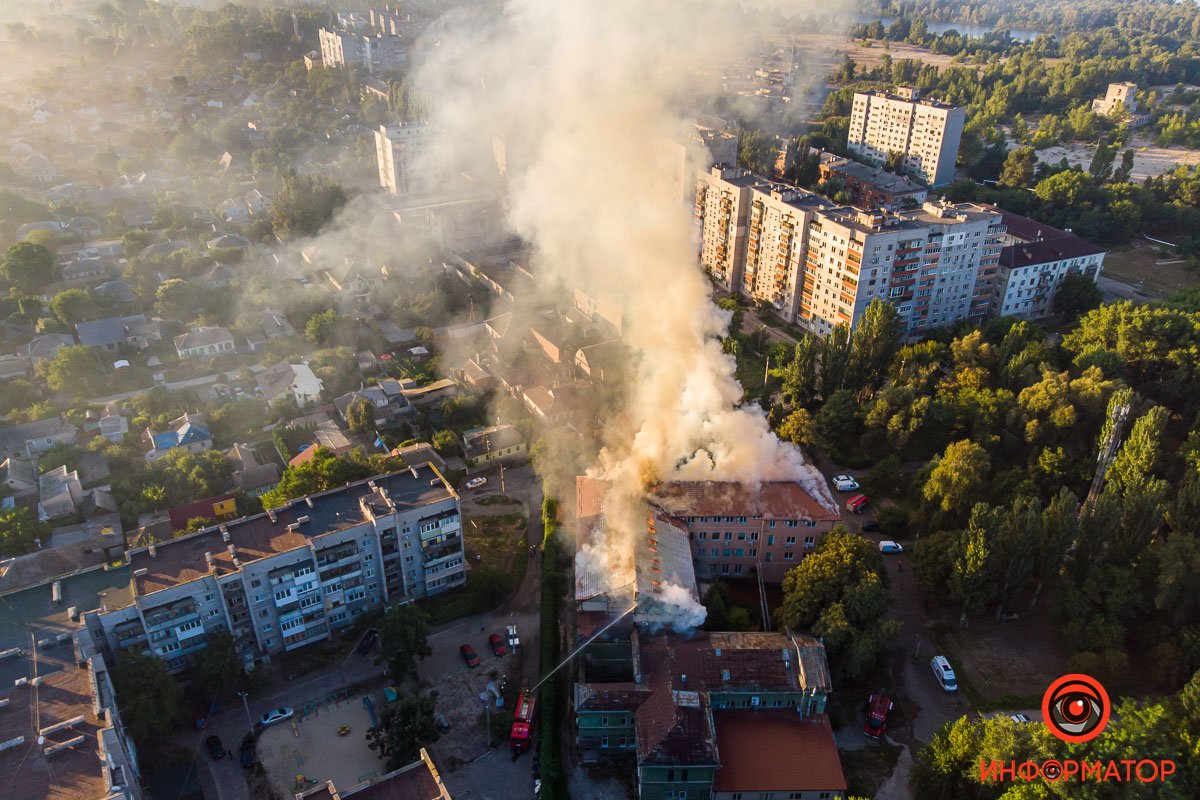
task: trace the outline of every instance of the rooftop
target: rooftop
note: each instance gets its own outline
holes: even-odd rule
[[[755,484],[715,481],[677,481],[656,485],[651,492],[651,502],[673,516],[683,518],[691,516],[730,515],[760,516],[766,519],[790,519],[839,520],[840,516],[834,503],[822,485],[816,487],[823,497],[815,497],[796,481],[771,481]]]
[[[843,792],[847,787],[829,718],[822,714],[801,719],[794,711],[769,709],[727,709],[715,711],[713,715],[721,767],[716,773],[713,788],[714,792]]]
[[[228,329],[221,327],[201,327],[191,329],[187,332],[175,337],[174,344],[178,350],[185,350],[198,347],[203,347],[233,341],[233,337]]]
[[[463,435],[465,453],[468,458],[478,458],[492,452],[525,445],[525,441],[517,429],[510,425],[498,425],[485,428],[466,431]]]
[[[377,778],[343,790],[338,790],[332,781],[297,794],[300,800],[375,800],[451,800],[451,796],[442,782],[441,776],[426,750],[422,747],[419,759],[411,764]]]
[[[141,596],[210,575],[204,553],[213,553],[217,574],[227,574],[237,569],[227,547],[234,545],[239,563],[246,563],[306,546],[309,538],[369,521],[360,504],[361,499],[374,495],[382,502],[379,491],[383,491],[399,510],[426,505],[456,496],[438,473],[426,465],[409,471],[380,476],[311,496],[311,506],[303,499],[292,500],[284,508],[224,523],[230,539],[226,544],[218,526],[157,545],[153,557],[148,549],[132,552],[129,563],[136,573],[147,570],[135,578],[136,595]]]
[[[1106,249],[1069,233],[1065,238],[1016,244],[1001,249],[1000,264],[1001,268],[1018,268],[1070,259],[1092,256],[1106,253]]]
[[[0,752],[0,768],[5,776],[5,797],[47,800],[73,800],[109,797],[109,791],[102,760],[98,758],[98,735],[103,726],[94,714],[90,669],[73,664],[44,677],[36,686],[30,683],[8,689],[1,698],[8,703],[0,715],[0,741],[19,743]],[[47,729],[60,725],[58,729],[43,733]],[[71,650],[69,643],[59,649]]]

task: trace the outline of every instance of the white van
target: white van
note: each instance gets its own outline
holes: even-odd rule
[[[947,659],[941,655],[936,655],[930,662],[933,673],[938,682],[945,692],[953,692],[957,691],[957,680],[954,672]]]

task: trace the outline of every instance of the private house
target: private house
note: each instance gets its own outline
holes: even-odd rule
[[[77,440],[78,428],[60,416],[0,428],[0,456],[22,455],[33,458],[47,451],[56,444],[74,445]]]
[[[404,379],[400,384],[403,395],[407,403],[414,405],[425,405],[435,403],[456,395],[458,388],[456,383],[449,379],[440,379],[424,386],[418,386],[410,379]]]
[[[628,362],[629,356],[622,342],[616,338],[608,341],[582,347],[575,354],[575,365],[581,376],[602,383],[619,383],[625,373],[625,366]]]
[[[232,334],[227,328],[213,327],[194,328],[185,333],[174,338],[175,349],[180,358],[212,356],[235,352],[236,348]]]
[[[375,428],[391,424],[401,414],[408,412],[410,408],[402,393],[390,393],[381,385],[377,384],[340,396],[333,401],[339,418],[348,426],[350,409],[358,401],[364,401],[371,407]]]
[[[77,323],[76,328],[77,336],[81,345],[114,353],[123,347],[139,350],[143,350],[150,346],[150,342],[161,340],[161,327],[157,321],[140,314],[122,317],[113,317],[92,321]]]
[[[38,489],[38,478],[35,465],[32,460],[18,456],[13,456],[0,463],[0,481],[17,499],[35,494]]]
[[[77,471],[68,472],[65,465],[62,465],[40,476],[38,480],[39,497],[38,510],[40,520],[48,520],[76,513],[83,498],[83,490]]]
[[[31,340],[27,347],[27,351],[30,362],[35,363],[51,360],[61,348],[75,345],[75,338],[67,334],[50,333],[38,336]]]
[[[109,259],[101,257],[80,257],[68,260],[60,264],[60,273],[63,281],[71,283],[83,282],[100,277],[106,278],[111,276],[115,270],[115,264]]]
[[[157,432],[147,428],[145,434],[145,439],[150,448],[144,457],[147,463],[153,463],[173,449],[182,447],[193,453],[199,453],[212,447],[212,437],[207,427],[205,417],[200,414],[186,414],[172,421],[167,431]]]
[[[273,309],[264,309],[261,313],[259,324],[263,334],[268,339],[296,336],[296,332],[294,328],[288,321],[281,312]]]
[[[469,430],[464,433],[462,439],[463,451],[466,458],[478,465],[521,458],[527,453],[526,442],[517,429],[510,425],[496,425],[489,427]]]
[[[292,364],[286,361],[282,361],[256,375],[256,382],[264,397],[269,403],[283,396],[291,396],[300,407],[318,402],[323,388],[323,383],[306,364]]]
[[[277,487],[281,474],[279,466],[276,462],[259,463],[252,449],[244,444],[237,444],[225,452],[225,456],[232,464],[234,484],[249,496],[257,497]]]
[[[196,280],[199,284],[210,289],[219,289],[229,287],[236,279],[236,273],[228,266],[221,264],[215,264]]]
[[[323,277],[336,295],[343,299],[351,301],[366,301],[382,285],[387,274],[386,267],[381,266],[372,268],[362,266],[346,258],[342,263],[323,272]]]

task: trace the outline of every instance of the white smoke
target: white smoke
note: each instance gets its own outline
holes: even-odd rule
[[[662,628],[669,627],[677,632],[687,634],[701,627],[707,616],[707,609],[696,600],[688,588],[672,583],[665,583],[653,598],[645,599],[639,603],[638,621],[654,631]]]
[[[622,338],[633,353],[628,408],[620,420],[611,422],[596,474],[612,481],[603,510],[618,552],[628,553],[645,530],[642,500],[648,485],[661,480],[798,480],[819,498],[827,496],[822,478],[795,449],[773,437],[761,408],[742,405],[733,359],[720,349],[729,318],[710,302],[711,287],[697,265],[694,226],[679,194],[680,146],[690,109],[702,104],[724,68],[745,61],[769,15],[717,0],[611,0],[601,3],[578,0],[510,0],[492,17],[465,14],[447,19],[433,35],[440,41],[417,78],[431,102],[432,122],[450,132],[456,152],[492,153],[486,143],[497,134],[506,144],[510,225],[533,246],[533,270],[543,284],[579,288],[621,310]],[[682,616],[695,620],[697,603],[690,597],[676,606]],[[689,151],[686,175],[703,166],[704,154]]]

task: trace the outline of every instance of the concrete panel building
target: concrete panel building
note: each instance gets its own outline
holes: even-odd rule
[[[349,65],[363,66],[370,75],[404,67],[407,62],[407,53],[404,41],[400,36],[363,33],[342,29],[321,27],[318,32],[322,64],[326,67],[345,67]]]
[[[420,194],[432,192],[440,187],[448,176],[448,163],[445,136],[431,126],[420,124],[404,125],[382,125],[375,133],[377,162],[380,185],[394,195]]]
[[[930,186],[941,186],[953,181],[956,158],[965,122],[964,108],[920,98],[918,90],[911,88],[899,88],[895,94],[880,92],[854,94],[848,137],[848,148],[862,159],[878,166],[886,163],[890,154],[899,154],[905,172]]]
[[[127,553],[132,570],[133,603],[97,614],[95,627],[111,653],[133,648],[156,654],[172,670],[183,670],[206,645],[206,635],[220,630],[232,633],[240,656],[248,664],[325,639],[363,613],[429,596],[466,582],[459,498],[435,467],[426,465],[288,502],[284,507],[208,528],[197,533]]]

